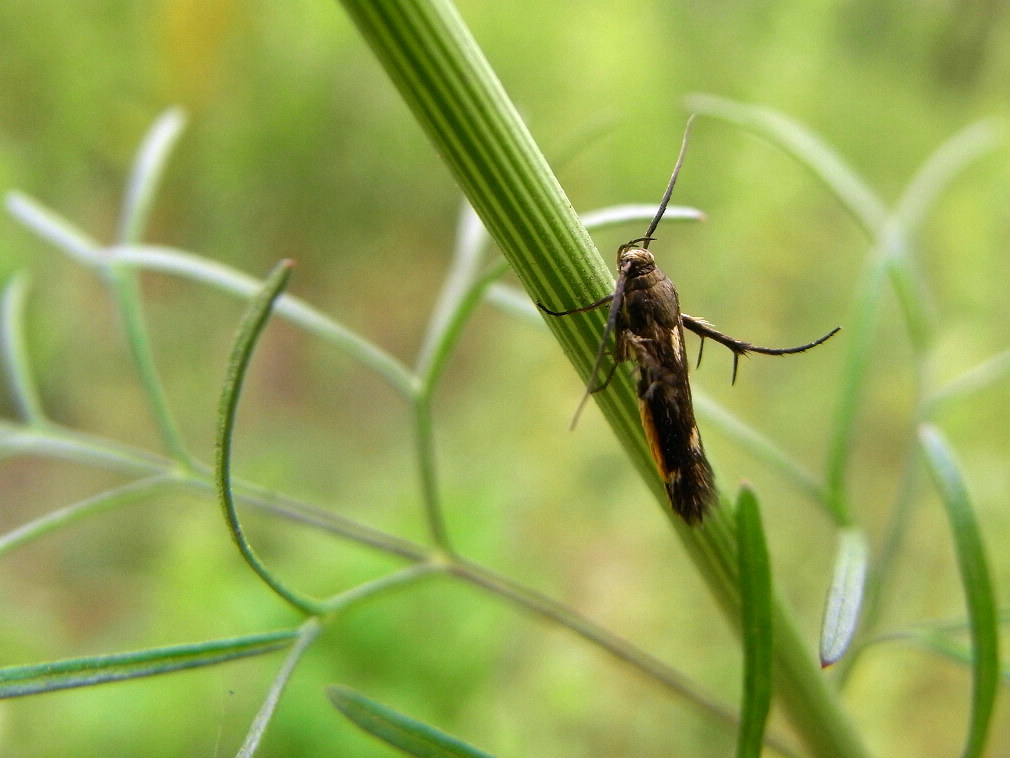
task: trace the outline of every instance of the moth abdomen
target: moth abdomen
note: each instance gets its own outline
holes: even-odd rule
[[[709,508],[717,501],[713,471],[707,460],[695,418],[680,330],[670,330],[667,340],[644,339],[632,334],[627,335],[638,365],[638,390],[640,414],[653,459],[666,488],[672,508],[689,523],[699,523]]]

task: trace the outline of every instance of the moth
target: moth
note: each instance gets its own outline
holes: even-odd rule
[[[554,311],[538,302],[538,307],[549,316],[563,316],[589,311],[609,304],[609,314],[586,390],[573,420],[573,428],[589,396],[606,388],[620,363],[634,361],[637,368],[637,392],[642,423],[657,469],[664,483],[673,509],[690,525],[699,524],[718,498],[712,467],[708,462],[694,415],[684,336],[685,327],[702,338],[697,361],[700,365],[705,338],[712,339],[732,351],[734,384],[740,356],[749,354],[784,355],[803,352],[823,343],[839,331],[840,326],[812,342],[789,348],[765,348],[721,333],[705,320],[682,313],[675,284],[659,269],[648,247],[667,207],[685,155],[693,115],[688,121],[677,162],[658,211],[644,235],[620,246],[617,253],[617,279],[613,293],[591,304],[570,310]],[[613,333],[613,364],[604,381],[596,383]]]

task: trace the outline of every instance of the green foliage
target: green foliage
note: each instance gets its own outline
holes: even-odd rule
[[[741,707],[741,725],[737,745],[737,758],[758,757],[762,754],[764,732],[773,694],[773,678],[772,581],[767,548],[756,497],[749,488],[742,488],[738,496],[736,506],[738,556],[741,596],[741,634],[744,656],[743,701]]]
[[[999,403],[983,402],[1006,383],[1010,351],[983,323],[1005,324],[994,282],[964,260],[994,247],[991,217],[1006,204],[965,183],[965,169],[1000,144],[996,122],[982,120],[945,141],[891,205],[875,187],[899,186],[916,156],[966,118],[931,97],[950,81],[924,76],[922,98],[881,64],[877,90],[859,91],[862,117],[838,113],[859,67],[889,46],[864,35],[820,45],[829,28],[785,8],[723,24],[680,9],[675,26],[654,7],[606,25],[610,47],[563,41],[593,18],[557,20],[540,6],[503,34],[477,30],[527,117],[523,122],[455,10],[444,2],[395,1],[380,5],[349,0],[343,4],[436,151],[403,128],[403,106],[387,95],[349,26],[330,30],[333,14],[255,21],[277,57],[243,60],[242,82],[229,81],[221,60],[190,56],[189,104],[205,141],[168,160],[185,125],[181,109],[168,110],[143,140],[120,203],[105,197],[101,168],[64,170],[61,210],[87,220],[88,233],[23,191],[6,196],[12,217],[104,282],[133,372],[122,372],[96,291],[72,269],[11,276],[1,306],[10,403],[0,434],[6,474],[29,483],[0,543],[4,584],[39,599],[6,598],[8,660],[47,661],[0,668],[0,695],[79,690],[7,702],[0,752],[64,754],[79,736],[81,753],[390,754],[327,709],[323,684],[336,704],[356,724],[415,754],[481,754],[440,729],[500,754],[695,754],[738,739],[738,755],[802,752],[767,713],[771,694],[808,754],[841,757],[868,753],[840,700],[891,741],[877,753],[924,753],[900,694],[882,705],[878,644],[899,657],[913,645],[959,665],[942,702],[967,710],[958,679],[973,679],[964,756],[1004,747],[992,732],[999,683],[998,612],[990,575],[1004,569],[990,527],[1005,456]],[[752,363],[731,396],[695,372],[698,415],[724,489],[740,471],[759,481],[699,531],[670,520],[685,549],[672,548],[649,509],[619,507],[643,494],[589,418],[570,444],[562,433],[578,385],[556,386],[542,321],[530,301],[586,302],[608,292],[612,280],[589,235],[631,237],[655,208],[619,205],[594,214],[566,197],[525,124],[571,148],[574,128],[608,96],[623,117],[614,174],[643,186],[610,188],[598,145],[569,151],[572,194],[653,198],[683,121],[667,78],[695,65],[705,89],[740,94],[740,70],[762,75],[745,95],[772,108],[696,93],[683,102],[702,117],[678,192],[703,198],[711,219],[739,216],[698,249],[698,229],[663,224],[660,241],[682,239],[671,275],[691,305],[731,301],[716,322],[743,337],[780,322],[801,336],[842,320],[844,358],[832,373],[829,356]],[[63,135],[42,133],[32,164],[81,159],[92,148],[118,168],[150,104],[111,125],[62,110]],[[628,381],[599,396],[604,416],[666,515]],[[437,152],[472,204],[461,213],[451,263],[440,288],[424,251],[440,248],[452,191],[435,180]],[[549,323],[582,377],[598,347],[599,313]],[[536,76],[568,75],[545,105],[529,87],[530,58],[513,52],[545,38],[560,46]],[[947,512],[953,556],[938,555],[924,493],[923,459]],[[228,3],[199,31],[211,49],[227,49],[239,12]],[[244,700],[221,724],[201,696],[223,683]],[[188,36],[179,10],[154,24],[172,56]],[[746,27],[782,60],[772,68],[743,60]],[[260,116],[238,118],[247,140],[212,136],[229,109]],[[245,273],[294,256],[293,294],[285,294],[289,263],[263,282]],[[211,256],[150,243],[167,233],[175,240],[202,239]],[[121,84],[84,54],[95,86],[114,93]],[[77,589],[107,577],[101,603],[75,603]],[[293,83],[309,70],[328,83],[318,100]],[[958,611],[956,589],[940,592],[959,567],[965,618],[934,620]],[[742,640],[737,649],[702,596],[702,587]],[[822,673],[809,650],[822,601]],[[784,151],[782,163],[738,136],[745,131]],[[893,126],[901,141],[863,133],[866,119]],[[362,120],[339,141],[316,124]],[[926,601],[908,593],[908,562],[927,587]],[[222,387],[227,332],[242,322]],[[976,112],[994,109],[977,69]],[[53,336],[54,315],[75,325],[65,344]],[[948,715],[950,733],[925,748],[957,744],[959,723]],[[823,474],[813,473],[810,450],[825,450]],[[311,168],[296,177],[287,165],[299,154]],[[287,648],[288,657],[228,664]],[[55,753],[34,725],[52,723]],[[510,317],[500,322],[479,309],[487,302]],[[984,424],[964,420],[982,398]],[[103,713],[103,702],[118,702],[114,728]],[[334,369],[316,342],[344,356]],[[337,104],[327,86],[359,94]],[[580,173],[599,177],[599,188],[580,188]],[[700,212],[680,207],[669,218],[698,219]],[[952,448],[966,448],[967,467],[955,466]],[[868,240],[869,252],[860,266],[851,251]],[[37,45],[33,56],[55,55],[59,45]],[[538,415],[548,440],[527,433]],[[527,292],[500,280],[511,269]],[[215,488],[226,516],[212,519]],[[306,379],[287,366],[300,353]],[[272,683],[245,679],[274,668]],[[56,609],[36,623],[28,608]],[[529,323],[539,342],[516,337]],[[417,341],[413,362],[396,357]]]

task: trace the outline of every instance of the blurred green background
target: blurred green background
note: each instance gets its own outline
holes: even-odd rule
[[[281,256],[298,260],[290,289],[410,364],[449,261],[461,196],[449,175],[337,3],[173,0],[133,3],[87,0],[61,5],[17,1],[0,5],[0,188],[30,193],[101,240],[112,239],[129,162],[145,130],[167,105],[184,106],[191,120],[170,164],[147,237],[261,275]],[[466,2],[458,6],[580,212],[622,202],[657,202],[670,172],[685,121],[684,94],[701,91],[778,109],[822,135],[890,202],[933,149],[973,120],[1010,115],[1010,7],[1000,2],[853,0],[846,2]],[[548,334],[485,306],[469,326],[436,401],[439,473],[451,534],[462,552],[563,600],[733,700],[740,675],[737,643],[600,417],[590,408],[573,434],[565,431],[583,388]],[[359,607],[335,623],[297,671],[259,755],[391,755],[331,710],[321,686],[338,680],[504,756],[727,755],[734,735],[573,636],[445,579]],[[212,501],[169,497],[100,516],[0,561],[0,664],[21,663],[204,639],[290,625],[297,620],[241,564]],[[736,336],[770,346],[802,343],[847,320],[869,241],[819,183],[785,154],[730,125],[704,118],[697,125],[674,201],[704,209],[707,223],[660,227],[659,261],[680,289],[683,308]],[[285,325],[274,325],[261,344],[242,406],[235,468],[245,477],[410,537],[424,539],[408,407],[368,371]],[[275,656],[149,680],[0,703],[0,755],[232,755],[282,658]],[[61,424],[156,449],[158,442],[104,289],[92,272],[80,269],[5,216],[0,219],[0,274],[31,272],[30,335],[48,409]],[[918,251],[940,335],[927,381],[947,381],[1010,344],[1008,152],[1005,144],[963,173],[936,205]],[[971,686],[965,669],[899,643],[875,646],[859,660],[844,696],[855,723],[878,755],[950,755],[959,751]],[[700,389],[819,473],[846,346],[846,333],[803,358],[746,360],[730,388],[730,356],[712,346],[693,380]],[[144,291],[159,364],[185,436],[204,460],[212,458],[216,403],[241,303],[167,276],[144,276]],[[835,534],[821,512],[702,421],[702,432],[725,489],[749,479],[761,496],[775,571],[814,652]],[[915,371],[891,298],[878,327],[850,477],[854,508],[872,541],[885,524],[907,447]],[[1010,407],[1006,380],[936,418],[959,453],[987,539],[999,599],[1008,578]],[[925,486],[883,614],[889,628],[964,613],[945,518]],[[308,590],[323,593],[354,585],[393,565],[358,548],[250,517],[255,542],[270,565]],[[120,481],[114,474],[21,457],[0,464],[0,528],[5,530]],[[1010,751],[1010,710],[1002,704],[990,743],[993,757]],[[606,259],[636,228],[609,230],[595,238]]]

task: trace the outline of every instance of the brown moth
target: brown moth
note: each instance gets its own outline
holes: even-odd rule
[[[617,279],[613,293],[587,306],[564,311],[553,311],[538,303],[539,309],[554,317],[587,311],[610,304],[608,319],[585,394],[572,423],[573,428],[588,396],[607,387],[619,363],[630,360],[637,364],[637,389],[642,423],[658,472],[663,480],[673,509],[689,524],[698,524],[718,499],[712,469],[706,457],[694,414],[684,339],[684,327],[704,338],[710,338],[727,347],[734,354],[733,381],[736,377],[739,357],[751,352],[772,355],[783,355],[802,352],[822,343],[839,331],[840,326],[813,342],[790,348],[766,348],[724,335],[702,319],[681,312],[678,294],[671,280],[657,267],[653,254],[647,249],[653,234],[665,212],[685,154],[692,116],[687,126],[681,151],[661,204],[645,235],[619,247],[617,257]],[[613,366],[603,383],[594,385],[605,357],[610,334],[614,333]]]

